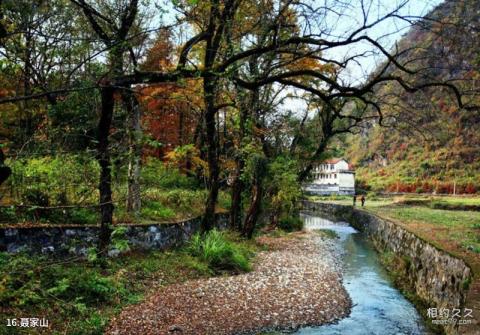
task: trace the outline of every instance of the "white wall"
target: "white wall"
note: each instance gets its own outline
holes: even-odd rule
[[[349,168],[348,163],[346,161],[342,160],[340,161],[335,165],[335,169],[336,171],[341,170],[348,170]]]
[[[333,178],[333,174],[332,173],[331,178],[326,178],[320,179],[322,178],[315,179],[314,178],[313,183],[318,184],[338,184],[338,175],[337,173],[337,178]]]
[[[328,164],[324,163],[317,166],[311,171],[314,177],[313,182],[314,184],[325,185],[339,185],[342,187],[354,187],[354,174],[350,174],[340,173],[339,171],[345,170],[349,170],[349,164],[344,160],[335,163],[332,170],[332,164]],[[324,174],[326,176],[324,178],[320,178],[320,174]]]
[[[338,175],[339,179],[339,183],[340,187],[355,187],[355,177],[354,179],[355,174],[351,173],[339,173]]]

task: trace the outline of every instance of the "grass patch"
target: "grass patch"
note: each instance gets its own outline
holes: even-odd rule
[[[250,258],[254,255],[249,249],[237,242],[235,242],[228,238],[226,233],[216,230],[212,230],[203,236],[199,234],[194,235],[189,244],[187,249],[192,256],[197,257],[206,263],[209,269],[214,273],[221,273],[227,271],[233,271],[237,273],[250,271],[251,269]]]
[[[164,220],[176,218],[175,217],[176,214],[174,210],[158,202],[149,201],[145,201],[141,211],[142,218],[149,220]]]
[[[312,195],[308,195],[306,196],[307,200],[312,201],[348,201],[352,200],[353,196],[341,195],[340,195],[333,194],[328,196]]]

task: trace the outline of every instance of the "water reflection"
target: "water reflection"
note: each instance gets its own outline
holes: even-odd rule
[[[301,329],[294,334],[305,335],[331,335],[335,334],[344,335],[370,335],[379,334],[383,335],[416,334],[428,334],[420,316],[411,303],[404,298],[398,290],[394,288],[388,278],[386,273],[378,261],[378,256],[362,235],[346,223],[340,222],[336,223],[310,214],[302,214],[306,230],[328,229],[336,232],[345,251],[344,260],[344,284],[354,304],[350,316],[335,324],[318,327]]]

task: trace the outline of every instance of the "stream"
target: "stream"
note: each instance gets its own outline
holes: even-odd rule
[[[415,308],[393,285],[378,259],[378,255],[363,234],[351,227],[347,223],[333,222],[315,215],[303,213],[301,216],[306,230],[328,229],[334,231],[338,236],[344,250],[344,271],[343,275],[344,285],[352,300],[353,305],[350,315],[337,323],[316,327],[309,327],[301,329],[293,334],[304,335],[345,335],[371,335],[430,334],[427,330],[421,317]]]

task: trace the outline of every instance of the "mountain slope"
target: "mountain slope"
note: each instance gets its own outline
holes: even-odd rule
[[[347,139],[346,155],[357,167],[357,178],[365,187],[378,191],[457,193],[471,193],[480,192],[480,111],[459,108],[455,96],[451,90],[439,87],[430,87],[414,94],[406,94],[396,85],[390,83],[385,85],[376,92],[385,114],[383,125],[373,122],[359,135],[352,136]],[[400,49],[404,51],[400,60],[404,64],[417,70],[416,74],[404,79],[419,85],[423,82],[442,81],[453,83],[462,89],[465,96],[463,102],[472,105],[480,105],[480,44],[480,1],[450,0],[440,5],[409,31],[398,43]]]

